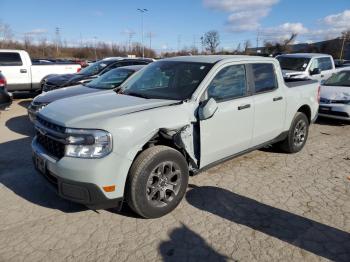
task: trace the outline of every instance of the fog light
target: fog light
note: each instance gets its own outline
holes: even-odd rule
[[[110,185],[112,186],[104,186],[103,189],[105,192],[114,192],[115,190],[115,185]]]

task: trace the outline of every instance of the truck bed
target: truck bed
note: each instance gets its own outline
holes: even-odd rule
[[[316,80],[300,79],[285,79],[285,83],[288,88],[292,88],[302,86],[304,85],[315,84],[319,82]]]

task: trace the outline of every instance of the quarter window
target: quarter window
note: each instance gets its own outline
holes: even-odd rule
[[[245,66],[243,65],[231,65],[233,66],[228,66],[222,69],[214,78],[210,84],[208,88],[208,97],[213,98],[217,101],[235,98],[245,96],[247,88]]]
[[[277,84],[275,74],[274,68],[273,64],[262,63],[260,64],[252,64],[253,81],[254,83],[255,89],[255,93],[261,93],[271,91],[277,88]]]
[[[19,53],[4,52],[0,52],[0,66],[22,66],[23,64],[20,56]]]

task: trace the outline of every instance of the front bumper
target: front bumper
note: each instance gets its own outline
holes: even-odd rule
[[[318,115],[322,117],[324,117],[341,120],[350,120],[350,105],[344,104],[337,104],[333,103],[335,104],[320,104]]]
[[[85,205],[92,209],[103,209],[120,207],[123,199],[125,182],[128,170],[131,164],[130,161],[114,154],[110,154],[104,158],[98,159],[85,159],[65,157],[58,160],[49,155],[41,145],[34,139],[32,143],[33,159],[35,163],[37,157],[44,159],[45,163],[44,171],[37,169],[49,183],[58,194],[60,196],[65,199]],[[114,184],[117,190],[111,192],[105,192],[102,187]]]

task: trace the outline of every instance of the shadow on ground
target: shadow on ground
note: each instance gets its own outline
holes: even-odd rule
[[[335,126],[346,126],[350,124],[350,121],[345,121],[341,120],[333,119],[322,117],[318,117],[315,123],[320,125]]]
[[[7,120],[5,124],[8,129],[16,133],[30,137],[33,137],[35,133],[33,124],[30,121],[27,115],[21,115],[23,116],[14,117],[8,120]]]
[[[191,189],[186,196],[187,202],[197,208],[203,210],[235,223],[241,224],[268,235],[279,239],[300,248],[333,261],[350,261],[350,233],[331,227],[301,216],[267,205],[246,197],[242,196],[221,188],[208,186],[198,187],[194,185],[190,185]]]
[[[169,240],[161,243],[159,247],[160,252],[164,261],[215,261],[219,262],[228,260],[228,258],[214,250],[202,237],[184,225],[179,228],[177,228],[172,231],[169,236],[170,238]]]
[[[44,180],[36,171],[33,166],[31,156],[32,156],[31,147],[32,136],[34,135],[34,128],[26,116],[20,116],[7,120],[6,125],[11,131],[27,136],[24,138],[14,140],[0,144],[0,183],[2,184],[19,196],[34,204],[53,209],[58,209],[64,212],[76,212],[86,210],[86,207],[66,201],[57,196],[48,186]]]

